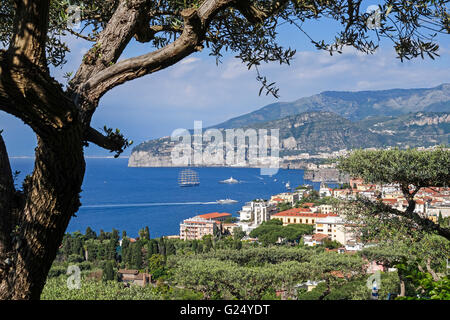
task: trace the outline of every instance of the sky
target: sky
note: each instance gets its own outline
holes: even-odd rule
[[[280,89],[280,99],[258,94],[261,85],[256,80],[256,72],[248,69],[230,53],[224,56],[222,63],[216,66],[215,58],[208,55],[207,48],[202,52],[193,54],[172,67],[124,84],[108,92],[101,100],[92,122],[93,128],[101,128],[105,125],[114,128],[119,128],[126,137],[134,141],[135,145],[146,140],[170,135],[177,128],[192,128],[195,120],[203,121],[203,127],[216,124],[237,116],[256,110],[270,103],[295,100],[329,90],[341,91],[379,90],[397,88],[427,88],[450,82],[450,39],[448,35],[439,38],[441,57],[434,61],[417,59],[402,63],[395,56],[395,52],[390,42],[385,41],[374,55],[367,55],[356,52],[352,49],[345,49],[343,54],[330,56],[327,52],[318,51],[303,34],[286,25],[279,30],[279,40],[281,44],[297,50],[294,60],[289,67],[275,63],[262,66],[261,71],[271,82],[275,81]],[[33,157],[36,140],[32,131],[16,118],[0,111],[0,124],[10,157]],[[67,39],[71,51],[67,57],[68,63],[61,68],[51,68],[52,75],[64,84],[63,73],[71,71],[76,71],[84,53],[90,48],[90,43],[72,37]],[[315,38],[332,39],[337,26],[332,22],[322,21],[308,24],[305,29]],[[125,51],[121,59],[145,53],[150,49],[145,45],[133,42]],[[85,151],[87,156],[111,156],[109,152],[91,144]],[[125,156],[130,154],[131,148],[124,152]]]

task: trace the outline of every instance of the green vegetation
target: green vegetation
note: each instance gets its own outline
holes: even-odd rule
[[[299,224],[294,224],[283,226],[281,220],[273,219],[266,222],[264,222],[257,228],[251,231],[250,237],[256,238],[266,246],[277,243],[278,239],[282,239],[283,242],[294,243],[298,243],[301,237],[306,234],[312,234],[315,227],[311,225]]]
[[[157,239],[137,238],[136,242],[124,241],[114,260],[95,260],[101,257],[109,257],[110,241],[115,241],[117,232],[101,233],[103,241],[88,230],[84,236],[78,232],[66,236],[57,259],[52,268],[42,295],[43,299],[260,299],[281,299],[275,292],[283,292],[284,297],[303,300],[370,299],[370,291],[366,284],[368,276],[364,270],[366,259],[397,267],[399,272],[381,273],[380,299],[386,299],[389,293],[400,294],[405,287],[405,297],[441,299],[448,299],[448,281],[446,277],[436,281],[424,273],[417,272],[418,268],[427,268],[427,263],[437,274],[444,270],[444,257],[450,253],[447,241],[437,236],[430,236],[414,245],[410,243],[379,244],[352,255],[325,251],[325,247],[334,248],[341,244],[331,241],[322,246],[310,247],[295,244],[301,235],[312,232],[312,225],[291,225],[283,227],[280,221],[270,220],[254,230],[263,245],[238,240],[240,235],[219,237],[205,236],[202,240],[188,241],[161,238]],[[116,272],[119,267],[133,267],[140,261],[140,270],[147,270],[152,274],[153,284],[144,288],[137,286],[126,287],[118,281]],[[81,289],[70,290],[67,286],[67,266],[77,264],[81,270]],[[102,255],[96,255],[94,261],[85,261],[87,244],[98,240],[97,246]],[[304,289],[297,289],[297,285],[309,281],[320,281],[318,286],[309,293]],[[270,245],[281,236],[287,240],[278,245]],[[402,269],[402,263],[410,269]],[[415,263],[417,268],[409,268]],[[265,243],[260,239],[268,239]],[[137,257],[138,250],[141,258]]]
[[[349,157],[341,159],[338,167],[353,176],[363,178],[366,182],[386,184],[397,183],[408,203],[406,210],[402,212],[380,202],[373,202],[363,198],[346,203],[344,211],[347,220],[355,225],[355,230],[363,241],[376,241],[377,246],[364,249],[361,254],[371,260],[375,260],[389,267],[397,267],[400,284],[400,299],[448,299],[449,291],[446,261],[450,254],[450,230],[445,220],[440,217],[437,224],[413,211],[416,207],[415,196],[423,187],[448,187],[450,182],[450,152],[443,147],[430,151],[424,151],[415,149],[399,150],[364,151],[360,150],[353,152]]]
[[[448,187],[450,183],[450,151],[442,147],[432,151],[423,151],[415,149],[399,150],[400,149],[371,151],[357,150],[347,157],[341,159],[338,168],[343,171],[348,172],[351,176],[363,178],[367,182],[385,184],[395,183],[399,185],[404,197],[408,201],[408,206],[404,212],[395,209],[380,202],[375,203],[361,198],[347,206],[349,210],[346,214],[357,220],[383,216],[387,220],[397,221],[398,227],[406,227],[410,229],[419,229],[425,232],[436,233],[450,241],[450,229],[443,227],[420,215],[415,212],[416,204],[414,198],[418,191],[426,187]],[[362,220],[358,224],[365,224]],[[387,219],[389,215],[392,219]]]
[[[224,221],[224,223],[233,223],[237,222],[238,219],[235,217],[227,217]]]
[[[331,197],[320,197],[319,193],[315,190],[308,192],[304,197],[295,203],[295,208],[308,207],[304,204],[309,203],[313,203],[314,206],[326,205],[330,205],[335,206],[339,203],[339,200],[335,198]]]
[[[341,170],[347,172],[353,176],[363,178],[366,182],[386,184],[393,183],[399,183],[403,189],[411,185],[415,188],[411,192],[416,192],[424,187],[448,187],[450,183],[450,152],[442,147],[432,151],[425,151],[414,149],[401,150],[397,149],[388,150],[366,151],[360,150],[354,151],[348,158],[341,158],[338,167]]]
[[[144,287],[136,286],[124,287],[124,284],[114,281],[101,281],[93,279],[89,279],[83,276],[81,282],[82,284],[80,289],[68,289],[67,284],[67,276],[63,275],[62,276],[49,278],[46,283],[41,298],[43,300],[197,300],[202,299],[202,294],[191,290],[172,287],[160,283],[155,286],[148,286]]]
[[[350,276],[342,281],[350,281],[361,272],[364,261],[358,255],[342,255],[332,252],[321,252],[299,247],[273,247],[263,248],[248,248],[238,251],[222,250],[200,255],[192,255],[181,257],[170,257],[169,263],[173,269],[174,281],[184,287],[202,292],[207,299],[260,299],[269,297],[275,290],[284,290],[290,297],[295,297],[295,285],[310,279],[326,279],[327,284],[332,285],[337,279],[336,272],[341,272]]]
[[[366,275],[361,277],[357,278],[352,281],[337,281],[330,289],[329,294],[323,294],[327,292],[326,282],[320,282],[315,288],[308,292],[304,289],[300,289],[298,293],[298,300],[318,300],[322,299],[327,300],[370,300],[371,291],[367,287],[367,281],[369,276]],[[378,292],[380,301],[388,299],[388,294],[398,292],[399,288],[399,280],[396,272],[382,272],[380,275],[381,282],[379,292]]]

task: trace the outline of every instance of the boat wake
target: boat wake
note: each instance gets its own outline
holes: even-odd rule
[[[135,207],[141,207],[162,206],[167,206],[188,205],[200,205],[217,204],[216,200],[213,202],[188,202],[166,203],[141,203],[119,204],[109,204],[87,205],[83,205],[80,209],[105,208],[114,208]]]

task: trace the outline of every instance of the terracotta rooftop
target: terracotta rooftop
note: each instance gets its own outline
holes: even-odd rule
[[[229,213],[223,213],[213,212],[215,213],[211,213],[200,215],[198,215],[198,217],[209,220],[210,219],[215,219],[225,217],[229,217],[233,215]]]
[[[326,238],[328,238],[328,235],[319,233],[316,233],[312,235],[312,239],[317,240],[315,241],[320,241]]]
[[[293,216],[312,217],[318,217],[337,216],[334,214],[316,213],[312,213],[310,209],[308,208],[293,208],[288,210],[277,213],[271,216]]]

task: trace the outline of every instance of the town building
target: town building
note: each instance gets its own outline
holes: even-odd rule
[[[269,201],[269,204],[272,205],[276,205],[282,202],[286,202],[292,205],[292,206],[295,205],[296,202],[300,200],[300,194],[297,192],[284,192],[286,193],[282,193],[275,195],[273,195]]]
[[[332,189],[327,186],[323,183],[321,183],[319,191],[320,196],[323,197],[331,197],[332,195]]]
[[[326,217],[331,214],[313,212],[308,208],[291,208],[293,209],[286,210],[272,215],[271,219],[277,219],[283,222],[283,225],[296,224],[305,224],[314,225],[317,218],[322,218]]]
[[[355,240],[355,237],[350,228],[341,217],[329,215],[325,217],[316,219],[315,224],[315,233],[325,234],[328,235],[331,240],[337,241],[343,245],[347,245],[350,242]]]
[[[304,245],[309,246],[311,246],[322,245],[326,239],[329,239],[329,235],[325,234],[316,233],[312,235],[304,235],[303,238]]]
[[[335,208],[331,205],[320,205],[318,209],[318,212],[327,214],[332,213],[333,213],[334,209]]]
[[[197,215],[197,217],[208,220],[213,220],[222,222],[226,220],[227,218],[231,218],[232,216],[232,214],[228,213],[224,213],[212,212],[214,213],[210,213],[199,215]]]
[[[222,223],[222,231],[227,234],[234,235],[234,232],[235,228],[238,228],[238,224],[234,223]]]
[[[185,240],[196,240],[202,239],[206,235],[213,235],[217,232],[222,232],[222,223],[228,218],[232,216],[230,213],[224,213],[212,212],[214,213],[209,213],[195,216],[195,217],[184,220],[180,225],[180,239]]]
[[[152,275],[146,272],[144,273],[139,272],[139,270],[127,269],[119,269],[118,272],[118,276],[119,280],[128,286],[133,285],[138,285],[142,287],[144,287],[152,282]]]
[[[255,225],[259,225],[263,222],[270,220],[271,214],[276,213],[277,209],[275,205],[269,205],[269,203],[264,201],[252,201],[246,203],[239,212],[240,216],[240,221],[248,221]]]

